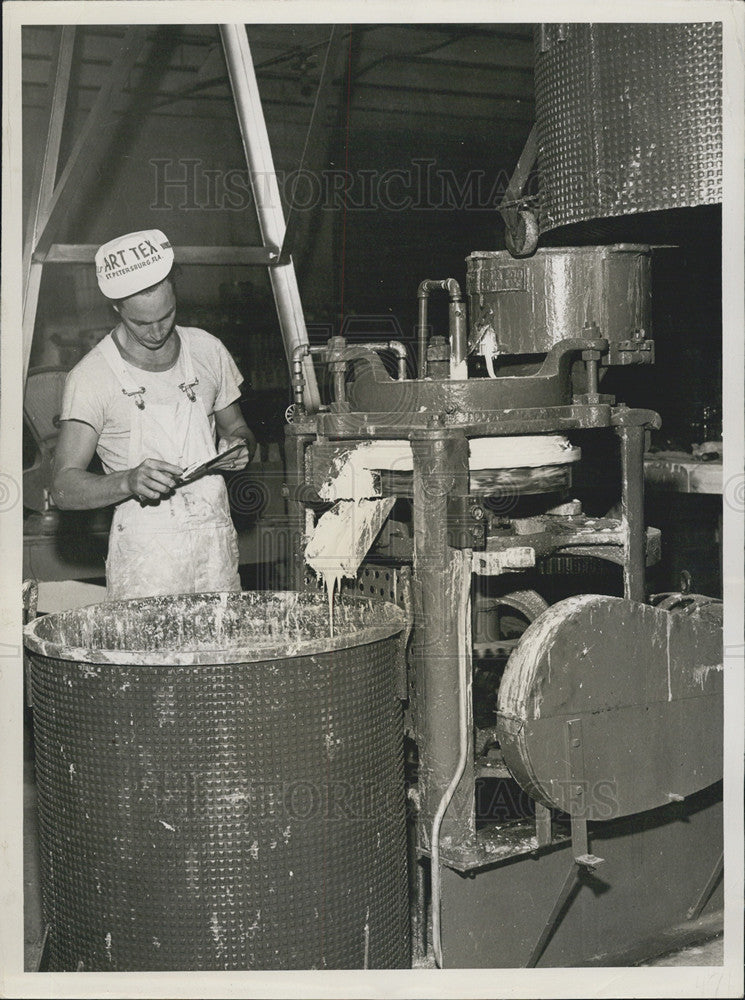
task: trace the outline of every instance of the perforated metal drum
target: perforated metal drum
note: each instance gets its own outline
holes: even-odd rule
[[[410,965],[401,708],[397,688],[403,613],[391,604],[360,598],[337,598],[334,638],[329,638],[328,606],[320,594],[245,593],[192,595],[108,603],[39,618],[27,627],[25,642],[30,656],[39,797],[42,883],[45,918],[51,929],[51,967],[56,970],[395,968]]]

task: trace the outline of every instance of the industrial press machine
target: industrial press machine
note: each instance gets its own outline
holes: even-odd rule
[[[392,512],[351,586],[411,608],[413,629],[407,686],[408,728],[419,766],[409,794],[416,807],[416,850],[422,879],[431,870],[436,954],[455,966],[534,964],[553,941],[555,964],[569,964],[628,944],[630,892],[633,897],[634,931],[652,928],[662,909],[656,881],[665,879],[664,899],[685,918],[716,868],[720,838],[717,783],[721,776],[721,603],[699,595],[668,595],[651,605],[645,588],[645,567],[659,553],[659,532],[643,524],[643,461],[645,432],[660,421],[655,411],[626,407],[600,391],[603,372],[613,365],[650,364],[648,248],[618,245],[538,251],[531,259],[515,260],[506,252],[471,255],[468,262],[469,337],[455,280],[440,283],[452,296],[450,338],[427,341],[418,379],[391,378],[375,351],[334,339],[320,355],[333,371],[337,394],[327,412],[297,415],[288,432],[295,472],[292,482],[298,538],[313,530],[325,487],[351,455],[365,496],[336,503],[392,502]],[[602,437],[617,448],[620,477],[619,513],[590,517],[572,493],[572,472],[581,452],[568,438]],[[576,593],[550,606],[528,581],[557,567],[557,556],[576,561],[580,574],[590,558],[621,567],[623,596],[582,595],[583,577],[575,577]],[[508,350],[491,377],[449,377],[483,339],[485,325]],[[479,816],[477,781],[502,783],[503,805],[527,791],[534,815]],[[559,929],[557,917],[585,882],[590,886]],[[420,928],[428,889],[420,882]],[[418,291],[424,302],[434,282],[424,281]],[[677,922],[669,912],[656,929]],[[494,579],[517,581],[493,589]]]
[[[406,371],[406,347],[398,342],[354,344],[336,336],[323,345],[299,346],[293,357],[295,408],[287,433],[297,586],[309,585],[308,562],[334,583],[402,604],[412,623],[407,672],[400,693],[406,707],[413,870],[416,874],[415,953],[448,968],[621,963],[653,937],[699,921],[716,909],[722,868],[722,602],[698,594],[649,594],[645,569],[659,559],[660,532],[644,523],[644,439],[661,424],[655,409],[627,406],[602,388],[609,370],[652,364],[650,246],[626,243],[536,247],[538,232],[569,222],[713,201],[712,174],[670,151],[670,134],[654,133],[670,154],[664,191],[640,171],[632,183],[608,186],[608,169],[573,187],[570,127],[603,128],[569,84],[580,73],[597,74],[601,93],[619,85],[619,64],[643,38],[641,74],[669,73],[655,59],[665,51],[675,61],[700,26],[682,26],[671,51],[669,33],[634,35],[633,26],[550,26],[537,33],[536,80],[541,195],[539,212],[514,200],[506,217],[509,250],[474,252],[468,256],[464,295],[456,278],[424,279],[419,286],[415,378]],[[305,412],[302,367],[309,353],[327,369],[333,397],[316,413]],[[640,137],[616,119],[613,170],[628,178]],[[312,538],[332,518],[353,540],[321,559]],[[449,329],[432,333],[427,313],[433,293],[449,298]],[[617,495],[587,491],[603,468]],[[599,150],[589,139],[573,146],[576,159]],[[387,353],[398,359],[395,375],[382,359]],[[647,77],[631,86],[654,91]],[[686,116],[675,122],[685,141]]]
[[[542,25],[535,32],[536,122],[501,205],[507,249],[475,250],[466,258],[465,276],[428,277],[410,290],[419,310],[414,343],[335,338],[309,344],[291,267],[282,251],[284,226],[256,199],[295,395],[286,434],[288,516],[292,549],[292,588],[301,591],[326,582],[332,614],[336,588],[400,605],[407,621],[395,706],[403,705],[413,964],[457,968],[629,964],[653,950],[655,938],[672,943],[719,931],[722,893],[722,601],[694,592],[651,593],[647,572],[661,557],[661,531],[645,523],[643,458],[650,433],[661,426],[655,398],[629,407],[610,385],[620,372],[628,382],[654,364],[652,245],[660,242],[659,215],[717,206],[721,198],[721,26],[702,24]],[[359,967],[367,968],[370,921],[362,900],[383,865],[401,874],[404,860],[391,834],[381,854],[378,829],[361,864],[357,840],[343,858],[361,871],[359,895],[337,864],[338,897],[364,914]],[[256,152],[259,115],[249,116],[251,64],[242,25],[221,29],[247,155]],[[35,427],[41,459],[27,477],[26,501],[46,515],[50,435]],[[253,861],[258,852],[243,784],[229,787],[237,841]],[[286,715],[287,746],[273,720],[264,730],[293,765],[302,757],[304,728]],[[385,967],[407,954],[405,892],[395,922],[379,907],[376,919],[403,943]],[[304,841],[275,837],[269,822],[264,833],[275,860]],[[224,942],[203,920],[199,928],[220,946],[203,961],[227,968]],[[340,665],[332,642],[320,679],[332,688]],[[364,766],[353,712],[344,751]],[[306,675],[293,692],[305,723],[311,714]],[[280,957],[272,941],[268,963],[310,965],[289,948]],[[448,327],[433,327],[434,297],[447,299]],[[351,698],[375,736],[383,698],[373,712]],[[313,364],[324,371],[331,395],[319,405]],[[319,685],[314,711],[328,727],[330,706]],[[318,740],[320,770],[331,758],[328,728]],[[228,711],[261,702],[257,697],[225,697]],[[112,945],[93,922],[99,957]],[[362,676],[368,664],[356,648],[348,657]],[[155,937],[135,967],[152,967]],[[386,902],[392,880],[378,879],[377,896]],[[319,822],[319,843],[326,868],[326,825]],[[248,156],[256,174],[272,176],[272,170]],[[63,766],[60,788],[71,795],[70,773]],[[156,832],[176,832],[158,813]],[[79,902],[78,882],[69,878],[70,898]],[[373,802],[386,802],[385,789],[371,789]],[[317,868],[307,865],[310,901]],[[269,672],[284,682],[284,672],[268,659]],[[345,815],[350,842],[356,816]],[[239,945],[234,968],[247,966]],[[385,774],[399,774],[392,754]],[[283,903],[275,924],[288,923]],[[233,907],[226,892],[215,906]],[[287,710],[280,694],[271,709]]]

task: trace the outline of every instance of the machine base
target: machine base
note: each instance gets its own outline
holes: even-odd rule
[[[590,826],[590,850],[605,861],[592,879],[577,884],[538,963],[539,967],[565,967],[587,965],[628,965],[681,944],[712,936],[722,929],[716,914],[723,907],[722,878],[718,882],[698,918],[687,920],[687,913],[696,905],[716,866],[722,850],[722,817],[721,782],[679,802],[611,823]],[[571,843],[565,842],[464,875],[448,868],[442,868],[442,948],[445,968],[524,968],[546,922],[573,861]]]

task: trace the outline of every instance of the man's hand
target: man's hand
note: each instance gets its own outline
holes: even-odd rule
[[[94,454],[98,440],[98,433],[87,423],[71,419],[61,421],[55,456],[52,489],[52,498],[59,509],[70,510],[92,509],[118,503],[131,497],[153,501],[171,492],[182,471],[179,467],[157,459],[147,459],[135,468],[103,474],[89,472],[88,467]]]
[[[133,496],[141,500],[158,500],[172,492],[183,472],[182,468],[158,459],[146,459],[136,467],[128,471],[126,478],[127,487]]]
[[[220,438],[218,445],[218,455],[237,445],[242,446],[223,460],[215,463],[211,468],[226,471],[236,471],[244,468],[250,463],[250,454],[247,441],[241,436],[229,436]]]

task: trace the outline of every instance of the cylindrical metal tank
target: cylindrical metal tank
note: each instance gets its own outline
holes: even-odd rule
[[[722,202],[722,24],[705,23],[577,23],[543,25],[536,30],[535,85],[540,210],[539,225],[541,232],[580,221]]]
[[[515,259],[506,251],[474,252],[467,257],[467,288],[470,318],[470,342],[475,343],[486,329],[493,328],[501,354],[547,353],[558,341],[588,336],[583,327],[594,322],[597,329],[594,336],[617,342],[651,334],[650,248],[642,245],[617,244],[608,246],[541,248],[530,258]]]
[[[397,696],[404,616],[396,606],[361,598],[336,598],[334,638],[329,638],[329,608],[322,594],[254,593],[173,596],[113,602],[42,617],[26,626],[25,643],[30,658],[39,806],[42,888],[45,919],[50,926],[52,970],[332,969],[409,967],[410,956],[401,706]]]

